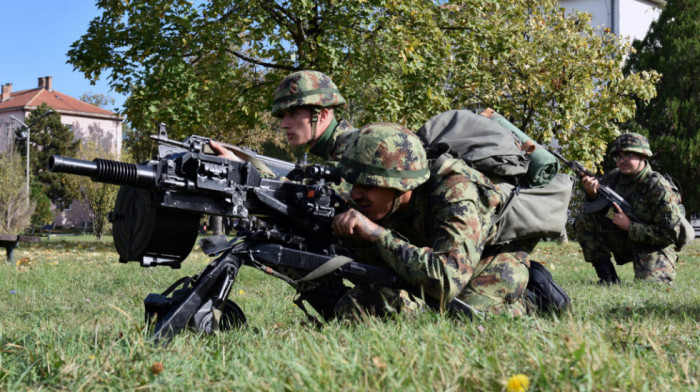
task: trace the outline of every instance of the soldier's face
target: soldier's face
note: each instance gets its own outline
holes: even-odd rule
[[[392,210],[395,197],[395,191],[387,188],[354,184],[350,194],[351,199],[358,205],[360,211],[368,218],[373,221],[377,221],[383,218]]]
[[[284,114],[279,125],[285,132],[289,144],[294,147],[306,144],[311,138],[312,127],[311,124],[311,117],[312,113],[309,109],[301,108],[294,108]]]
[[[631,152],[622,152],[624,153],[619,153],[614,156],[614,159],[618,168],[623,175],[629,175],[638,173],[642,169],[644,168],[644,156]]]

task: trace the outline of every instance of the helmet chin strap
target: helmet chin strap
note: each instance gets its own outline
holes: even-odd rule
[[[313,108],[315,109],[312,109],[311,122],[311,129],[312,127],[310,139],[308,140],[306,144],[307,150],[309,149],[314,142],[316,138],[318,120],[318,116],[321,110],[317,108]]]
[[[404,194],[398,190],[394,190],[394,199],[392,207],[390,212],[387,213],[383,219],[390,216],[397,212],[401,205],[400,202],[401,196]]]
[[[641,172],[642,167],[642,163],[646,161],[646,156],[644,159],[640,159],[638,164],[635,170],[632,174],[632,175],[636,175]]]
[[[392,206],[391,210],[385,215],[376,222],[377,223],[383,225],[387,224],[386,223],[385,219],[387,219],[392,215],[397,212],[400,206],[400,199],[403,193],[397,190],[394,190],[394,195],[395,195]]]

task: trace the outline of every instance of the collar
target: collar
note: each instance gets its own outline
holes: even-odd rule
[[[633,179],[634,182],[639,182],[644,180],[647,179],[652,171],[651,168],[649,161],[645,158],[645,165],[644,167]]]
[[[334,116],[328,126],[324,131],[318,141],[311,147],[309,151],[313,154],[318,156],[326,160],[330,154],[331,142],[330,144],[331,136],[339,124],[338,123]]]

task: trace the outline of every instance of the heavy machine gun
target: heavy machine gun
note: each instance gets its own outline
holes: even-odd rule
[[[144,267],[163,265],[178,268],[194,247],[202,214],[217,215],[237,220],[238,236],[230,241],[224,236],[209,237],[201,241],[202,250],[208,255],[216,257],[200,274],[182,279],[160,294],[150,294],[145,298],[146,319],[154,328],[154,341],[166,343],[186,326],[208,332],[246,324],[246,319],[241,309],[228,297],[240,267],[247,264],[292,284],[300,294],[296,302],[310,316],[303,306],[305,300],[325,319],[333,318],[333,305],[348,288],[343,283],[343,278],[353,282],[370,282],[387,287],[415,290],[391,270],[354,261],[350,252],[331,232],[330,225],[335,214],[347,208],[344,200],[329,187],[329,183],[341,181],[337,171],[320,165],[312,165],[303,169],[288,163],[240,149],[236,153],[246,161],[237,162],[213,155],[208,138],[193,135],[181,142],[169,140],[163,128],[153,139],[159,141],[159,158],[152,161],[136,164],[100,159],[86,161],[54,155],[49,160],[49,171],[86,176],[95,181],[121,185],[110,220],[113,224],[113,235],[120,262],[137,261]],[[471,317],[471,307],[454,299],[446,308]],[[300,181],[266,177],[261,172],[293,179]]]

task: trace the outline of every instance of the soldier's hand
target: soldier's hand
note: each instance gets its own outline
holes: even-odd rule
[[[209,140],[209,144],[216,154],[218,156],[226,158],[233,161],[239,162],[243,162],[243,160],[235,155],[233,152],[225,148],[219,143],[213,140]]]
[[[623,231],[629,231],[631,222],[629,218],[621,209],[617,204],[613,202],[613,206],[616,211],[613,216],[612,222]]]
[[[351,209],[334,217],[332,224],[332,229],[341,236],[346,236],[369,241],[374,241],[378,239],[379,234],[383,228],[372,221],[360,212],[356,210]]]
[[[589,198],[594,199],[596,198],[598,189],[599,189],[600,185],[595,177],[591,176],[584,176],[581,181],[584,189]]]

